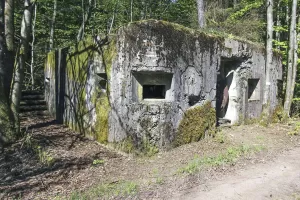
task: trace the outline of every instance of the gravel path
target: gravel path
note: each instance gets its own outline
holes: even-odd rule
[[[287,199],[298,199],[295,195],[300,194],[300,147],[287,152],[277,157],[274,161],[270,161],[252,166],[248,168],[242,169],[232,174],[222,177],[222,180],[217,180],[203,184],[177,195],[175,199],[208,199],[212,200],[229,199],[233,200],[238,199]]]

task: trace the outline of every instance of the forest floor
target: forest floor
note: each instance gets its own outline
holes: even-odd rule
[[[239,191],[238,183],[246,183],[242,188],[248,187],[247,180],[252,180],[252,185],[261,186],[254,181],[258,179],[272,182],[278,178],[278,174],[282,168],[274,169],[272,173],[259,175],[260,170],[271,170],[272,166],[278,166],[289,169],[295,162],[288,162],[288,158],[295,160],[300,150],[300,137],[296,133],[299,129],[299,124],[294,120],[284,124],[273,124],[268,127],[263,127],[256,125],[245,125],[222,128],[216,137],[203,139],[199,142],[186,145],[164,152],[159,153],[151,157],[129,155],[113,150],[81,136],[67,127],[57,124],[51,117],[31,117],[23,120],[22,127],[29,127],[23,138],[0,154],[0,199],[113,199],[184,199],[188,197],[194,199],[211,195],[203,192],[215,191],[215,199],[225,199],[219,188],[224,188],[225,193],[233,186]],[[289,185],[289,191],[282,187],[285,197],[295,199],[300,193],[299,185]],[[268,197],[277,199],[282,196],[276,197],[277,193],[270,193]],[[239,178],[239,174],[247,174],[243,178]],[[238,196],[237,199],[248,199]],[[300,176],[299,171],[293,171],[299,174],[298,179]],[[285,179],[283,174],[281,180]]]

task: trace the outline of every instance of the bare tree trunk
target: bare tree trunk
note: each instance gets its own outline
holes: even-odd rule
[[[13,118],[11,114],[11,112],[8,101],[8,97],[4,90],[5,84],[5,78],[7,75],[7,71],[5,67],[6,63],[5,53],[6,54],[7,53],[5,33],[5,22],[4,18],[5,5],[3,0],[0,4],[0,95],[0,146],[0,150],[4,151],[3,150],[5,144],[12,142],[14,139],[15,141],[16,136],[13,129]]]
[[[289,116],[290,112],[290,109],[293,96],[293,91],[294,89],[292,88],[294,84],[293,81],[294,81],[294,77],[293,79],[295,73],[294,70],[294,63],[295,63],[294,59],[294,55],[296,38],[296,18],[297,4],[297,0],[293,0],[292,5],[292,10],[290,27],[289,46],[288,52],[287,69],[287,77],[286,92],[285,96],[284,109],[285,113]]]
[[[268,0],[266,1],[267,9],[267,32],[266,51],[266,58],[265,69],[266,75],[264,97],[264,106],[265,104],[264,111],[267,114],[271,113],[270,112],[270,104],[269,106],[270,100],[270,89],[271,81],[270,76],[272,65],[273,49],[272,51],[273,33],[273,0]]]
[[[237,4],[237,0],[233,0],[233,7],[235,8]]]
[[[37,4],[35,4],[34,7],[34,17],[32,27],[32,43],[31,47],[32,45],[31,52],[31,63],[30,67],[31,71],[31,77],[32,91],[34,88],[35,83],[34,74],[34,53],[35,37],[35,28],[36,20]]]
[[[204,28],[205,24],[204,5],[204,0],[197,0],[197,4],[198,18],[198,23],[200,28]]]
[[[57,9],[57,0],[54,0],[53,12],[51,24],[50,35],[49,46],[49,50],[51,51],[53,50],[54,42],[54,37],[55,25],[56,21]]]
[[[82,6],[83,8],[83,18],[82,23],[79,29],[77,37],[77,41],[81,41],[84,37],[84,33],[86,25],[91,16],[93,4],[93,0],[89,0],[87,9],[86,10],[85,12],[84,4],[84,2]],[[82,0],[83,3],[84,0]]]
[[[12,77],[14,64],[14,0],[5,0],[5,10],[4,14],[5,28],[5,37],[7,50],[5,54],[5,65],[6,75],[4,78],[4,92],[7,97],[9,97]]]
[[[291,100],[291,104],[292,102],[296,81],[297,74],[298,60],[298,51],[297,53],[298,47],[298,43],[300,36],[299,32],[297,33],[296,25],[295,24],[294,46],[294,50],[293,55],[294,53],[293,68],[293,75],[292,79],[291,94],[292,95]],[[298,24],[300,27],[300,16],[298,19]]]
[[[108,34],[110,34],[113,27],[114,22],[115,18],[115,14],[118,6],[119,1],[117,0],[114,8],[113,15],[111,21],[110,26],[108,30]]]
[[[20,131],[19,114],[20,101],[21,97],[21,93],[24,76],[24,72],[25,64],[27,57],[29,42],[30,35],[31,31],[31,23],[32,9],[33,5],[31,1],[29,0],[25,0],[24,4],[24,8],[25,7],[21,25],[21,33],[20,46],[20,50],[17,62],[14,73],[14,78],[12,86],[12,94],[11,99],[12,97],[11,107],[14,114],[14,118],[16,123],[17,131]]]
[[[276,20],[276,25],[277,27],[281,26],[280,15],[281,10],[280,3],[281,5],[281,0],[278,0],[277,5],[277,7],[276,11],[277,9]],[[281,38],[280,31],[278,31],[275,33],[275,37],[276,41],[280,42]],[[278,44],[277,49],[280,50],[280,46]]]
[[[134,21],[133,20],[133,0],[131,0],[130,9],[130,22]]]

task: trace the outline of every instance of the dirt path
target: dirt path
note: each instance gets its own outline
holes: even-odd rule
[[[300,137],[288,135],[290,131],[294,130],[295,123],[283,124],[274,124],[268,127],[262,127],[255,125],[234,126],[230,128],[222,129],[219,136],[214,138],[206,138],[196,143],[181,146],[165,152],[161,152],[151,157],[129,155],[113,150],[86,138],[65,126],[58,124],[50,117],[32,116],[22,120],[22,127],[29,127],[22,138],[10,147],[5,149],[4,153],[0,155],[0,199],[52,199],[56,198],[69,199],[173,199],[174,193],[178,199],[251,199],[264,197],[287,197],[295,192],[300,192],[300,174],[300,159],[298,160],[300,153]],[[211,157],[217,157],[225,153],[230,148],[242,147],[262,147],[259,152],[237,157],[237,161],[217,166],[209,166],[200,170],[193,174],[179,173],[179,170],[187,166],[196,156],[200,158]],[[135,192],[128,194],[122,193],[133,190]],[[116,196],[115,187],[120,190]],[[104,187],[113,189],[103,191]],[[278,159],[274,159],[274,155],[279,155]],[[71,195],[77,195],[77,198],[72,198]],[[261,164],[262,160],[268,164]],[[94,164],[95,160],[101,163]]]
[[[209,182],[177,195],[176,199],[208,199],[212,200],[223,199],[296,199],[295,194],[300,194],[300,146],[295,149],[286,152],[278,157],[273,161],[251,166],[250,168],[246,168],[238,171],[233,174],[224,177],[220,180]]]

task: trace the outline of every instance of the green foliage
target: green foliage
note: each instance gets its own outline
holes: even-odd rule
[[[117,182],[109,184],[103,184],[93,187],[87,191],[81,192],[74,191],[68,199],[73,200],[83,200],[102,199],[123,198],[127,198],[131,197],[136,194],[138,190],[138,186],[137,183],[129,181],[119,181],[121,182]]]
[[[223,131],[217,131],[214,137],[214,140],[218,142],[219,143],[224,143],[225,142],[227,138]]]
[[[295,125],[294,129],[292,131],[288,132],[288,135],[295,136],[295,135],[299,135],[300,133],[300,122],[297,122]]]
[[[278,123],[282,122],[282,123],[287,121],[288,117],[284,111],[283,106],[279,103],[276,107],[272,113],[271,120],[272,123]]]
[[[97,159],[93,160],[93,163],[91,164],[95,165],[104,164],[105,161],[101,159]]]
[[[215,109],[211,107],[211,103],[207,102],[202,106],[198,106],[190,109],[186,111],[179,125],[177,134],[175,140],[175,146],[179,146],[185,144],[198,141],[206,135],[214,135],[216,130],[216,116]]]
[[[45,150],[45,149],[40,146],[36,146],[34,149],[38,156],[39,160],[42,164],[44,164],[48,166],[51,166],[55,161],[55,160],[51,155],[50,153]]]
[[[255,2],[257,1],[254,2],[249,4],[248,2],[246,5],[229,16],[227,20],[230,22],[234,22],[238,20],[246,14],[250,12],[251,10],[259,8],[263,5],[264,2],[262,1]]]
[[[196,155],[193,160],[192,160],[185,166],[178,169],[178,173],[194,174],[200,170],[205,167],[213,167],[220,166],[226,164],[234,164],[240,157],[249,155],[249,154],[258,152],[262,150],[264,148],[261,146],[252,146],[252,147],[245,145],[240,145],[242,146],[234,147],[230,147],[225,151],[227,152],[217,155],[218,156],[200,158],[200,157]]]

